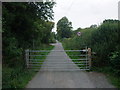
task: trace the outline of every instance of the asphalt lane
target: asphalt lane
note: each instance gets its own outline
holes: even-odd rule
[[[50,66],[55,68],[49,70],[49,68],[41,68],[41,69],[36,75],[28,84],[26,87],[27,88],[94,88],[94,86],[90,81],[88,76],[82,71],[67,71],[67,68],[68,70],[69,68],[76,69],[80,69],[73,63],[72,62],[72,61],[67,55],[65,52],[54,52],[54,50],[64,50],[61,43],[57,42],[55,45],[54,43],[55,47],[50,53],[46,59],[46,60],[43,65],[42,67],[45,67],[46,65],[50,67]],[[61,64],[49,64],[49,62],[71,62],[72,64],[73,65]],[[58,57],[51,57],[51,55],[54,55]],[[61,70],[66,69],[66,72]],[[58,67],[62,67],[62,69],[61,69]],[[55,69],[56,68],[58,69]]]

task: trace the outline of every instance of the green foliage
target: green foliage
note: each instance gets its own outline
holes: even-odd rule
[[[102,66],[109,65],[110,62],[109,57],[112,51],[113,52],[117,50],[118,50],[119,45],[119,41],[120,39],[118,35],[119,31],[118,26],[118,21],[108,21],[110,20],[106,21],[107,22],[103,21],[105,22],[96,30],[97,31],[93,33],[91,38],[92,38],[91,42],[92,46],[91,45],[93,52],[94,50],[97,54],[97,61],[98,61],[95,65],[97,66],[98,65]]]
[[[42,50],[45,46],[47,48],[50,41],[52,30],[52,29],[54,26],[54,22],[50,21],[53,20],[53,10],[52,10],[55,3],[53,2],[3,2],[2,5],[2,25],[3,23],[2,32],[2,37],[3,43],[2,41],[3,46],[2,50],[3,70],[3,88],[20,88],[26,85],[32,76],[33,76],[34,72],[30,71],[27,71],[25,68],[25,50],[28,49],[39,49],[40,46]],[[47,46],[44,45],[47,44]]]
[[[29,2],[20,3],[22,2],[16,3],[12,2],[4,2],[3,5],[3,25],[3,34],[2,32],[3,38],[3,61],[5,65],[12,66],[16,65],[16,62],[21,62],[21,65],[25,66],[24,65],[22,60],[24,59],[24,53],[25,49],[31,48],[35,48],[34,49],[38,47],[44,43],[45,44],[49,44],[50,41],[49,40],[52,28],[53,28],[54,24],[54,23],[48,20],[52,20],[53,16],[53,12],[52,7],[53,9],[54,2],[44,2],[46,3],[41,2],[37,2],[33,3],[34,2],[27,3]]]
[[[3,75],[2,80],[2,88],[5,89],[10,88],[14,88],[12,89],[17,88],[17,89],[20,88],[25,88],[25,87],[32,78],[37,72],[33,71],[35,70],[32,70],[28,69],[30,70],[23,68],[25,67],[19,67],[19,66],[15,68],[16,67],[9,67],[3,66],[2,73],[2,77]],[[54,46],[46,45],[42,45],[42,47],[39,47],[41,51],[41,49],[45,50],[43,49],[47,50],[51,50],[55,47]],[[48,53],[47,53],[42,52],[39,54],[45,55],[43,54],[48,55]],[[47,57],[45,56],[44,56],[40,59],[44,59]],[[37,57],[33,57],[36,59],[40,58],[36,56]]]
[[[108,80],[115,86],[117,87],[115,88],[120,88],[120,77],[119,76],[117,77],[113,75],[108,75]]]
[[[50,39],[50,43],[55,43],[56,41],[56,36],[55,32],[52,32],[51,35]]]
[[[83,29],[81,30],[80,28],[81,36],[79,36],[78,37],[77,32],[79,32],[78,30],[73,32],[76,32],[76,33],[73,38],[68,39],[64,39],[63,42],[63,43],[65,47],[65,48],[74,49],[78,50],[79,49],[85,48],[85,46],[91,46],[91,37],[92,33],[96,31],[96,29],[94,28],[85,28],[87,29]]]
[[[23,62],[24,64],[23,60],[21,60],[22,53],[23,49],[21,48],[17,48],[18,44],[17,40],[13,37],[9,38],[7,38],[6,41],[3,42],[5,42],[7,47],[3,46],[4,50],[2,53],[3,53],[3,64],[9,64],[10,67],[15,67],[16,65],[19,66],[22,64],[24,65]],[[3,38],[3,40],[4,40],[4,39]]]
[[[70,38],[72,35],[72,30],[71,32],[72,27],[72,23],[68,21],[70,20],[67,19],[67,17],[64,17],[58,21],[57,26],[57,36],[59,40],[65,38]]]
[[[95,71],[101,72],[107,74],[108,79],[109,79],[112,84],[119,88],[120,86],[120,77],[119,79],[120,73],[120,26],[120,21],[116,20],[105,20],[99,27],[93,26],[92,26],[89,28],[82,29],[78,29],[75,31],[73,31],[73,37],[70,39],[64,39],[63,41],[63,45],[65,49],[81,49],[87,46],[93,50],[91,51],[96,53],[96,55],[92,55],[92,70]],[[81,32],[81,36],[77,36],[77,32]]]
[[[120,74],[118,67],[119,69],[120,67],[119,60],[120,60],[119,56],[120,44],[120,38],[118,34],[120,33],[120,29],[118,27],[119,21],[115,20],[106,20],[98,27],[92,27],[83,29],[81,30],[80,28],[81,36],[77,36],[77,34],[76,34],[70,39],[64,39],[63,42],[64,47],[70,49],[81,49],[86,47],[84,46],[90,47],[88,48],[92,48],[92,52],[96,52],[96,56],[93,57],[93,61],[92,63],[93,67],[95,66],[97,67],[112,66],[113,69],[115,74],[118,75]],[[77,31],[79,31],[78,29]]]
[[[16,68],[11,68],[5,67],[4,69],[3,67],[3,71],[2,76],[3,74],[2,83],[2,88],[5,88],[3,89],[8,88],[24,88],[25,86],[28,82],[28,81],[32,79],[33,75],[35,75],[36,72],[30,70],[26,70],[22,68],[18,68],[14,69]]]
[[[114,74],[120,76],[120,50],[119,52],[117,51],[111,53],[113,54],[110,56],[110,62],[113,69],[112,69],[114,72]]]
[[[49,44],[50,42],[49,38],[51,38],[52,28],[54,27],[54,23],[49,21],[50,22],[46,21],[47,22],[41,21],[37,21],[34,23],[35,27],[34,25],[35,32],[34,30],[33,36],[34,42],[37,44],[34,46],[39,46],[40,43]]]
[[[73,37],[78,33],[76,32],[79,32],[83,29],[79,28],[76,30],[72,31]]]

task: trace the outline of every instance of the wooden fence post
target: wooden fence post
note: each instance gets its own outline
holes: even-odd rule
[[[91,70],[91,64],[92,66],[91,59],[91,48],[88,48],[88,55],[89,67]]]
[[[25,50],[26,56],[25,54],[26,58],[26,67],[29,68],[29,49]]]

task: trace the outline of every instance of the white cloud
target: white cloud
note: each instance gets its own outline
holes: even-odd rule
[[[108,19],[118,19],[118,1],[120,0],[56,0],[56,7],[53,8],[55,9],[53,9],[55,13],[54,12],[55,18],[55,23],[59,22],[57,21],[59,20],[64,16],[66,16],[72,23],[73,28],[76,29],[79,27],[80,27],[84,28],[89,26],[93,24],[98,24],[102,22],[103,20]],[[56,29],[55,27],[54,32]]]

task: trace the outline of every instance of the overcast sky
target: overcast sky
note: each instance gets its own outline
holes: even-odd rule
[[[54,17],[55,25],[62,17],[66,16],[68,19],[68,20],[72,22],[72,25],[74,30],[80,27],[83,28],[88,27],[93,24],[95,24],[99,25],[103,20],[108,19],[118,19],[118,3],[120,0],[56,0],[56,4],[53,9],[54,11]],[[52,30],[55,31],[56,31],[56,27]]]

